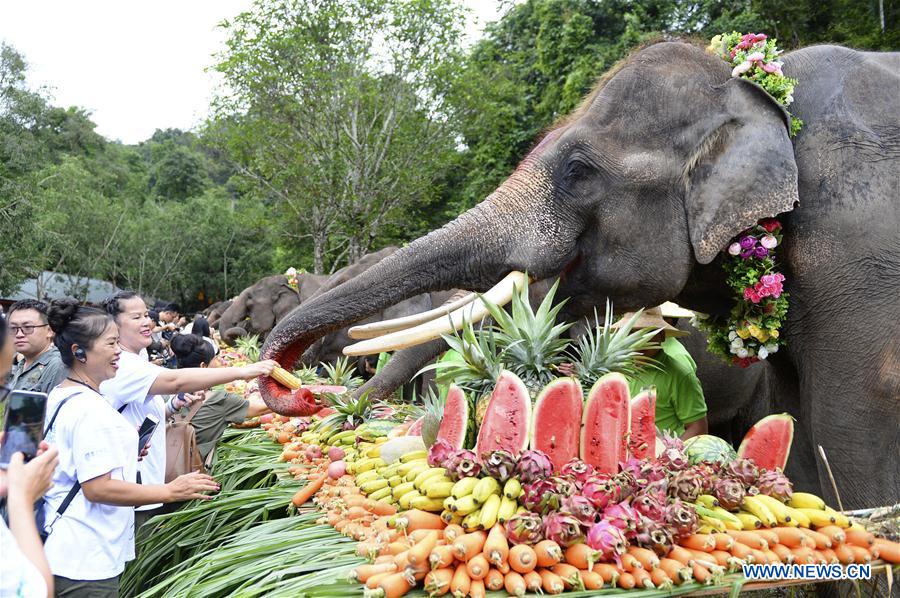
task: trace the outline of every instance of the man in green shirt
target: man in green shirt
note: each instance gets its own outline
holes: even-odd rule
[[[707,433],[708,428],[706,404],[700,382],[696,375],[696,362],[676,338],[690,334],[673,327],[665,318],[687,317],[692,313],[670,302],[661,306],[645,310],[635,323],[633,329],[658,328],[662,330],[654,340],[661,343],[660,349],[647,353],[657,361],[658,369],[649,366],[628,380],[632,397],[646,387],[655,386],[657,391],[656,414],[656,425],[658,429],[672,433],[684,439]],[[626,323],[634,314],[628,313],[612,326],[616,328]]]
[[[26,299],[14,303],[9,309],[8,322],[14,348],[22,357],[12,368],[8,382],[9,389],[47,393],[64,379],[67,370],[61,360],[59,352],[53,342],[54,334],[49,327],[47,317],[47,304],[41,301]]]

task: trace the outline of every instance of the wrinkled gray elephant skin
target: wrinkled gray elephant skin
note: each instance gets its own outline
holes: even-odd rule
[[[895,503],[900,495],[900,191],[899,55],[860,52],[835,46],[815,46],[784,55],[784,72],[799,80],[790,110],[806,124],[792,141],[786,112],[756,84],[731,76],[729,64],[688,43],[662,42],[637,51],[605,77],[577,111],[556,125],[529,153],[510,177],[482,202],[443,227],[416,240],[345,283],[306,302],[279,323],[268,338],[262,352],[289,365],[319,337],[420,293],[457,288],[485,291],[514,269],[539,279],[561,276],[560,296],[569,297],[568,311],[588,315],[608,295],[619,311],[669,301],[715,315],[727,315],[731,305],[719,255],[733,237],[761,218],[780,214],[785,230],[781,257],[792,305],[783,333],[788,346],[770,359],[774,407],[795,415],[798,429],[789,468],[797,487],[822,492],[832,500],[812,447],[823,445],[847,508]],[[296,398],[269,378],[260,380],[266,402],[277,412],[299,410]]]

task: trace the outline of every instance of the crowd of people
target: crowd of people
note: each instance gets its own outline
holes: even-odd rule
[[[106,299],[100,307],[86,306],[68,298],[49,302],[26,300],[13,304],[5,317],[0,316],[0,382],[0,399],[15,391],[47,393],[43,438],[34,457],[27,461],[21,452],[14,454],[0,471],[0,491],[6,508],[0,527],[3,557],[0,566],[0,596],[28,596],[105,597],[118,595],[119,578],[127,562],[135,557],[135,532],[147,520],[188,499],[211,499],[219,489],[212,476],[196,470],[167,479],[166,424],[189,412],[202,458],[208,463],[217,440],[227,424],[265,413],[266,405],[213,387],[270,373],[276,362],[264,361],[241,367],[218,367],[218,346],[204,317],[187,324],[173,304],[152,312],[138,294],[123,291]],[[139,447],[139,428],[151,422],[158,422],[147,442]]]

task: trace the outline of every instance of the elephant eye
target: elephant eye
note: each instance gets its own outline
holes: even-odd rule
[[[589,170],[589,165],[582,160],[577,158],[574,158],[569,160],[563,177],[566,182],[573,182],[583,177]]]

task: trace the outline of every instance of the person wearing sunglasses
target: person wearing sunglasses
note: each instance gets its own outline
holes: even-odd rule
[[[53,343],[54,334],[49,325],[47,317],[48,305],[41,301],[26,299],[14,303],[9,309],[8,322],[13,348],[24,357],[11,370],[8,386],[12,389],[47,393],[64,379],[65,369],[58,350]]]

